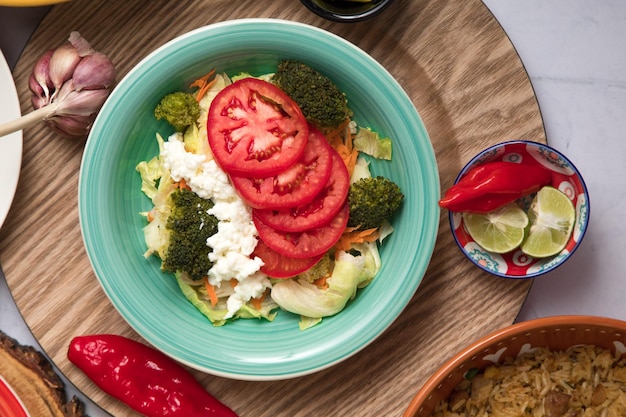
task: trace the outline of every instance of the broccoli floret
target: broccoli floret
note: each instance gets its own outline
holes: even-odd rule
[[[355,227],[359,230],[364,230],[381,226],[383,222],[390,219],[394,213],[400,206],[404,198],[399,186],[392,181],[382,176],[363,178],[357,181],[350,186],[348,197],[350,211],[348,223],[348,227]]]
[[[350,114],[347,104],[347,100],[344,93],[327,77],[305,64],[295,60],[284,60],[279,63],[275,76],[275,83],[280,88],[297,103],[306,119],[311,123],[322,130],[335,127],[341,124]]]
[[[189,126],[196,122],[200,115],[201,110],[199,104],[192,94],[184,92],[175,92],[165,96],[156,107],[154,113],[157,120],[164,119],[174,127],[178,131],[183,131]]]
[[[166,223],[166,227],[169,231],[169,240],[161,267],[167,272],[187,272],[192,279],[197,280],[205,277],[212,264],[208,256],[211,249],[206,243],[208,238],[217,232],[218,219],[206,212],[213,207],[212,201],[203,199],[193,192],[187,189],[173,191],[171,195],[173,206]]]
[[[320,261],[308,270],[299,275],[298,274],[298,278],[304,279],[309,282],[313,282],[318,279],[323,277],[327,277],[331,275],[333,269],[334,263],[334,259],[329,255],[331,254],[327,252],[320,260]]]

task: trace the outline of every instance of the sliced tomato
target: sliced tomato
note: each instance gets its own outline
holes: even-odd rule
[[[286,257],[273,250],[261,241],[259,241],[252,255],[257,256],[264,261],[264,265],[259,269],[265,274],[273,278],[281,279],[293,277],[306,271],[318,263],[324,254],[308,258],[296,258]]]
[[[308,125],[301,111],[294,101],[276,86],[268,82],[253,78],[244,78],[224,88],[213,100],[208,113],[207,128],[208,140],[216,161],[225,172],[232,175],[266,177],[279,173],[297,161],[303,153],[308,137]]]
[[[263,223],[258,217],[253,215],[253,219],[260,238],[266,245],[277,252],[281,255],[294,258],[308,258],[320,255],[329,250],[340,238],[346,227],[349,215],[349,207],[346,202],[343,207],[331,221],[329,224],[309,230],[300,232],[284,232],[273,228]]]
[[[326,184],[310,203],[282,210],[254,209],[254,214],[265,224],[275,229],[287,232],[296,232],[313,229],[329,223],[332,218],[338,213],[346,201],[350,185],[350,179],[348,171],[339,154],[331,148],[332,161],[331,174]]]
[[[264,178],[230,176],[231,181],[241,198],[251,207],[265,209],[277,209],[298,206],[312,201],[325,185],[330,177],[333,158],[331,152],[335,152],[321,133],[314,128],[310,128],[308,142],[301,158],[293,165],[277,175]]]

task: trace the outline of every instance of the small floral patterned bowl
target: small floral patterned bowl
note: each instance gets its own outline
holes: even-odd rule
[[[537,259],[523,253],[518,249],[505,254],[498,254],[487,251],[475,242],[466,230],[461,213],[449,211],[449,219],[452,232],[459,247],[469,260],[482,269],[490,273],[501,277],[519,279],[536,277],[552,270],[564,263],[580,245],[589,223],[589,194],[583,178],[575,166],[560,152],[545,144],[529,141],[516,140],[498,144],[484,150],[477,155],[465,166],[456,179],[455,184],[474,167],[488,162],[505,161],[523,164],[537,162],[552,172],[552,186],[566,194],[574,204],[576,217],[572,234],[564,249],[559,253],[551,257]],[[532,199],[532,194],[519,202],[527,207]]]

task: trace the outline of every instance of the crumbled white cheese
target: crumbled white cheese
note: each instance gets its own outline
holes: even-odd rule
[[[257,273],[249,276],[246,280],[244,285],[239,284],[234,289],[235,292],[227,299],[227,308],[229,313],[238,311],[249,299],[258,297],[264,293],[266,289],[270,287],[269,281],[266,275],[261,273]]]
[[[358,126],[356,122],[352,120],[349,123],[349,130],[352,135],[354,135],[356,134],[358,130]]]
[[[267,276],[259,272],[263,262],[259,257],[250,258],[256,246],[258,234],[252,219],[251,210],[240,198],[230,183],[226,174],[221,170],[213,159],[186,151],[180,134],[173,134],[163,145],[161,156],[165,168],[169,170],[173,181],[184,180],[194,193],[203,198],[213,200],[215,206],[208,211],[218,219],[218,231],[207,240],[207,245],[213,249],[208,258],[215,264],[208,272],[209,283],[219,288],[224,283],[230,286],[230,280],[234,278],[239,282],[233,294],[228,297],[227,304],[228,311],[226,318],[232,317],[244,304],[252,298],[260,297],[271,284]]]
[[[175,133],[168,138],[168,141],[164,142],[160,157],[162,159],[164,167],[169,170],[171,176],[174,181],[179,181],[184,178],[186,180],[196,176],[200,167],[205,161],[205,156],[187,152],[184,147],[181,133]]]

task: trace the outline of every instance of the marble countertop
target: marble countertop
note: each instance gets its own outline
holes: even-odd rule
[[[569,261],[554,271],[535,279],[528,298],[519,315],[518,321],[559,314],[582,314],[606,316],[626,320],[626,291],[619,268],[622,248],[626,248],[626,228],[620,219],[621,210],[626,210],[626,188],[619,183],[626,177],[626,144],[622,138],[626,128],[626,50],[620,41],[626,38],[626,4],[621,0],[606,0],[590,4],[590,0],[483,0],[509,36],[527,70],[538,100],[544,120],[548,143],[564,153],[582,172],[590,193],[590,226],[580,247]],[[0,7],[0,48],[12,69],[22,48],[46,11],[45,7],[16,9]],[[36,344],[12,302],[5,282],[0,279],[0,328],[23,343]],[[88,413],[95,417],[108,415],[94,408],[87,400]]]

